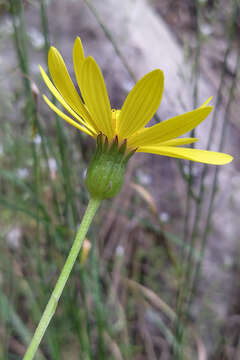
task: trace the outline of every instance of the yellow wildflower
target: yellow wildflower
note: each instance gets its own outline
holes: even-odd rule
[[[209,104],[211,97],[201,106],[194,110],[161,122],[150,127],[145,127],[156,112],[160,104],[163,92],[164,82],[164,76],[162,71],[158,69],[147,74],[137,82],[126,98],[121,110],[112,110],[102,72],[93,58],[89,56],[85,57],[81,40],[77,36],[73,49],[73,59],[75,74],[82,98],[77,91],[71,79],[62,57],[56,48],[51,46],[48,57],[48,66],[54,85],[41,66],[40,68],[41,74],[48,88],[72,117],[68,116],[58,108],[44,95],[44,99],[51,109],[66,121],[80,130],[96,139],[99,134],[105,135],[109,144],[117,138],[119,144],[125,141],[128,151],[136,150],[138,152],[152,153],[160,155],[195,161],[209,164],[222,165],[232,161],[232,156],[222,153],[190,148],[178,147],[196,142],[198,138],[178,138],[182,135],[190,131],[198,125],[208,116],[212,109]]]

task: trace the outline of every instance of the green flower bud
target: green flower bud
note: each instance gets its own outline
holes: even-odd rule
[[[117,135],[110,144],[106,135],[100,134],[97,138],[95,153],[88,168],[86,178],[86,186],[92,198],[105,199],[111,198],[118,194],[123,186],[127,163],[131,156],[135,153],[135,149],[131,150],[127,149],[127,140],[124,140],[120,145],[119,143]]]

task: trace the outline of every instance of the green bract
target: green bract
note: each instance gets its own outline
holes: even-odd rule
[[[87,188],[91,196],[98,199],[107,199],[113,197],[119,193],[123,185],[127,162],[136,150],[127,150],[127,142],[126,140],[119,144],[117,135],[111,143],[109,143],[105,135],[101,134],[97,136],[96,150],[94,155],[87,170],[86,183]]]

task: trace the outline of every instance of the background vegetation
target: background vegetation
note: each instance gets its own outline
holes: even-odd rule
[[[171,186],[165,195],[160,209],[156,200],[161,194],[159,181],[154,185],[148,172],[150,160],[144,167],[140,156],[130,162],[125,190],[114,202],[105,202],[88,235],[92,248],[85,263],[80,256],[61,299],[55,316],[42,343],[37,359],[151,359],[240,359],[240,323],[239,286],[237,279],[239,275],[238,248],[231,248],[230,267],[231,294],[225,294],[226,287],[217,286],[221,299],[215,303],[208,294],[223,278],[210,268],[210,281],[206,281],[206,275],[200,276],[204,257],[212,249],[208,247],[209,235],[213,235],[214,242],[218,242],[218,231],[211,226],[215,199],[224,195],[218,191],[220,169],[161,159],[161,174],[155,171],[154,178],[167,178]],[[49,47],[58,35],[48,29],[58,19],[48,15],[49,7],[52,13],[57,1],[36,1],[10,0],[0,2],[1,53],[0,90],[0,210],[0,359],[21,359],[30,340],[65,260],[88,199],[84,184],[84,174],[95,145],[88,138],[66,125],[43,105],[39,88],[44,89],[36,64],[46,62]],[[215,88],[215,108],[207,140],[208,149],[215,135],[219,137],[219,152],[224,148],[228,121],[232,130],[238,133],[239,125],[239,86],[237,81],[240,64],[239,48],[240,10],[238,0],[226,2],[220,0],[204,1],[153,0],[148,2],[156,14],[160,14],[175,33],[186,54],[186,59],[192,67],[189,82],[192,89],[193,105],[197,106],[201,71],[206,71]],[[78,2],[87,5],[90,15],[95,17],[99,28],[105,30],[106,42],[112,42],[117,56],[121,58],[121,53],[109,30],[99,18],[93,3],[89,1]],[[176,183],[184,184],[182,196],[177,193],[171,176],[176,178]],[[221,317],[215,318],[212,312],[215,306],[220,306]],[[234,202],[239,200],[239,187],[235,183]],[[125,71],[133,75],[128,63],[124,61]],[[237,174],[239,148],[236,143],[236,169]],[[36,27],[32,27],[31,16],[38,19]],[[238,237],[229,229],[229,238]],[[223,120],[220,127],[217,122],[220,114]],[[213,269],[218,261],[212,263]]]

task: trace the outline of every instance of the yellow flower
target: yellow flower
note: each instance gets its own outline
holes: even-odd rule
[[[66,121],[80,130],[96,139],[99,134],[106,135],[109,144],[117,137],[119,145],[125,140],[128,151],[135,150],[139,152],[152,153],[160,155],[189,160],[210,164],[221,165],[232,161],[232,156],[223,153],[182,147],[178,146],[195,143],[198,138],[178,138],[182,135],[190,131],[198,125],[208,116],[212,109],[208,104],[211,98],[197,109],[161,122],[150,127],[145,127],[156,112],[160,104],[163,92],[164,82],[164,76],[162,71],[158,69],[147,74],[135,85],[126,98],[121,110],[112,110],[103,76],[99,67],[92,57],[85,57],[81,40],[77,36],[73,49],[73,59],[75,74],[82,98],[77,91],[71,79],[62,57],[56,48],[51,46],[48,57],[48,66],[54,85],[40,66],[41,74],[48,88],[72,117],[68,116],[58,108],[44,95],[44,99],[51,109]]]

